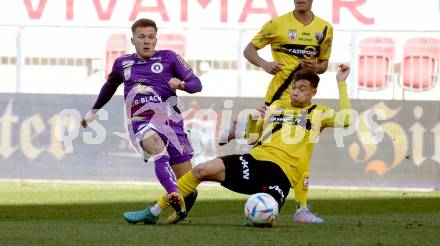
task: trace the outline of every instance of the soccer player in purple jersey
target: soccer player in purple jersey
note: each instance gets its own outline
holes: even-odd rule
[[[178,55],[174,52],[169,50],[155,50],[157,27],[154,21],[147,19],[139,19],[131,26],[132,34],[131,42],[135,47],[136,53],[122,56],[116,59],[106,82],[103,86],[93,107],[82,121],[82,125],[85,129],[88,123],[94,120],[95,113],[105,105],[112,97],[120,84],[124,83],[124,97],[127,111],[128,123],[128,129],[132,144],[138,153],[144,157],[145,162],[153,162],[155,166],[155,172],[159,181],[166,191],[168,199],[177,213],[186,213],[194,203],[197,193],[195,192],[184,199],[178,192],[177,185],[177,179],[192,168],[191,159],[194,153],[183,127],[183,120],[180,111],[177,106],[177,99],[176,90],[182,90],[191,93],[201,92],[202,87],[201,82],[187,63]],[[141,211],[124,213],[124,217],[127,222],[134,224],[143,222],[156,223],[157,219],[163,208],[157,204]]]

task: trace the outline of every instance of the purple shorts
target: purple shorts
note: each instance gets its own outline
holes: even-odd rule
[[[131,143],[140,156],[146,160],[151,156],[144,151],[141,144],[145,134],[149,131],[153,130],[159,134],[164,143],[167,147],[167,151],[170,158],[170,165],[178,164],[192,159],[193,155],[193,150],[187,135],[183,128],[179,126],[171,126],[163,124],[158,126],[150,122],[142,121],[137,122],[133,122],[129,127]]]

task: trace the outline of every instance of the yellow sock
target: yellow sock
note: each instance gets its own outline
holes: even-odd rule
[[[300,180],[294,190],[295,194],[296,208],[298,210],[305,208],[307,208],[307,198],[309,183],[310,182],[309,173],[308,171],[305,171],[301,178],[298,180]]]
[[[307,192],[305,191],[296,191],[295,189],[295,201],[298,202],[306,202],[307,200]]]
[[[166,209],[165,208],[169,207],[169,203],[167,198],[165,194],[164,196],[163,196],[159,199],[158,204],[162,209]]]
[[[188,196],[190,194],[195,191],[200,182],[202,182],[195,177],[194,176],[191,171],[189,171],[179,179],[178,180],[178,189],[180,194],[184,197]],[[158,202],[159,206],[163,209],[169,207],[169,203],[166,195],[165,195],[160,198]]]
[[[196,190],[197,186],[202,182],[196,178],[191,171],[189,171],[181,177],[178,181],[178,185],[179,193],[184,197],[185,197],[189,195]]]
[[[295,193],[296,209],[299,210],[305,208],[307,208],[307,191],[295,191]]]

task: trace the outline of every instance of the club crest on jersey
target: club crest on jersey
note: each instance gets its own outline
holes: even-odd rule
[[[131,68],[134,63],[134,61],[130,60],[125,60],[127,61],[123,61],[122,63],[124,71],[124,76],[125,80],[128,80],[131,76]]]
[[[297,38],[297,31],[295,29],[291,29],[290,31],[289,29],[288,36],[288,37],[290,41],[295,41]]]
[[[157,62],[153,64],[152,63],[151,70],[154,73],[161,73],[163,70],[163,65],[161,63]]]
[[[315,37],[320,44],[323,40],[324,36],[324,34],[322,32],[315,32]]]

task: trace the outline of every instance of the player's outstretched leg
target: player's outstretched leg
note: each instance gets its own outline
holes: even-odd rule
[[[319,224],[323,224],[324,222],[324,220],[313,213],[307,208],[303,208],[301,209],[296,211],[296,212],[293,217],[293,221],[299,223],[304,223]]]
[[[160,216],[155,216],[151,213],[150,208],[152,207],[149,207],[145,209],[140,211],[126,212],[123,215],[124,218],[128,223],[133,224],[157,224],[159,217]]]

